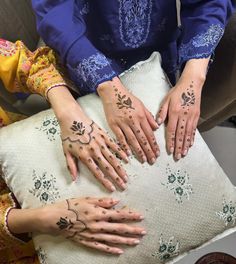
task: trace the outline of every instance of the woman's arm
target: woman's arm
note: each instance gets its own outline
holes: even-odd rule
[[[134,246],[139,244],[141,236],[145,235],[146,233],[144,229],[137,226],[131,225],[127,222],[141,221],[143,218],[142,214],[126,209],[119,209],[119,211],[113,210],[113,207],[120,202],[109,198],[100,198],[100,199],[89,197],[81,198],[71,199],[41,208],[35,209],[12,209],[8,216],[8,227],[10,231],[16,234],[20,234],[24,232],[36,232],[54,235],[60,235],[77,243],[102,251],[113,254],[122,254],[123,250],[117,246],[111,246],[111,243],[119,245],[127,245]],[[114,219],[112,223],[108,220],[111,218]],[[130,236],[124,235],[127,231]],[[126,224],[121,220],[126,219]]]
[[[179,61],[180,69],[183,70],[181,77],[175,86],[168,94],[164,100],[157,117],[159,125],[167,120],[167,149],[178,161],[182,156],[186,156],[190,148],[194,142],[194,137],[200,115],[201,93],[205,81],[210,59],[214,51],[222,36],[229,17],[232,13],[235,6],[231,0],[213,0],[215,1],[200,0],[196,1],[192,0],[181,0],[181,15],[182,31],[179,48]]]

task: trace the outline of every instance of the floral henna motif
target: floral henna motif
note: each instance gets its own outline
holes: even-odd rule
[[[122,108],[131,109],[135,110],[134,109],[132,105],[132,99],[131,101],[130,97],[126,97],[126,95],[122,95],[122,96],[119,94],[117,94],[118,98],[118,102],[116,103],[119,109],[124,109]]]
[[[68,221],[67,217],[63,218],[62,216],[59,221],[57,223],[58,226],[61,230],[66,229],[70,229],[74,227],[74,223],[72,223],[70,219]]]
[[[186,94],[185,91],[182,95],[182,102],[181,106],[188,106],[188,107],[195,104],[195,97],[194,92],[192,89],[190,92],[188,88]]]
[[[93,120],[92,122],[87,129],[83,123],[83,122],[74,121],[71,127],[71,129],[76,137],[74,138],[69,137],[71,136],[62,139],[62,142],[68,141],[71,143],[79,143],[85,145],[91,144],[90,143],[91,141],[93,137],[92,138],[92,134],[94,130],[94,124]]]

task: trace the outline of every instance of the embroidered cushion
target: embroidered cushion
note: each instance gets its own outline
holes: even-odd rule
[[[236,231],[236,190],[218,164],[198,132],[195,144],[187,157],[176,163],[165,151],[164,127],[162,127],[155,133],[161,148],[161,156],[153,166],[140,164],[135,158],[131,158],[130,163],[124,166],[129,176],[128,190],[122,192],[116,191],[112,196],[121,200],[123,204],[144,213],[145,219],[142,224],[146,227],[148,234],[142,239],[141,244],[133,248],[128,248],[122,256],[116,257],[89,250],[62,238],[38,234],[33,235],[35,245],[42,263],[55,264],[69,263],[98,264],[108,264],[112,263],[121,264],[133,263],[138,264],[158,264],[171,259],[175,261],[185,253],[210,241],[220,235]],[[59,125],[51,109],[0,130],[0,160],[7,185],[12,189],[23,208],[33,208],[67,198],[79,196],[110,196],[107,192],[98,184],[86,167],[80,164],[80,176],[78,182],[72,182],[68,173],[61,145]],[[154,53],[149,60],[137,64],[121,76],[122,82],[136,95],[141,98],[150,111],[155,114],[162,99],[170,88],[160,65],[160,58],[158,53]],[[111,133],[105,120],[101,100],[95,95],[89,95],[78,100],[86,113],[97,123],[106,130]]]

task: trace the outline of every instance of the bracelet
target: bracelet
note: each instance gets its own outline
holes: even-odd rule
[[[70,87],[65,83],[58,83],[56,84],[55,84],[51,86],[46,90],[45,95],[47,101],[50,101],[48,99],[48,95],[49,91],[55,88],[63,86],[63,87],[67,87],[69,90]]]

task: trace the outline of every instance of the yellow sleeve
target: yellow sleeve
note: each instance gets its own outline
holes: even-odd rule
[[[56,60],[55,53],[48,47],[43,47],[38,49],[34,52],[29,51],[21,41],[14,43],[1,39],[0,40],[0,77],[3,82],[5,87],[10,92],[38,93],[45,97],[47,95],[47,91],[53,87],[61,86],[63,85],[67,86],[67,85],[63,78],[56,68]]]

